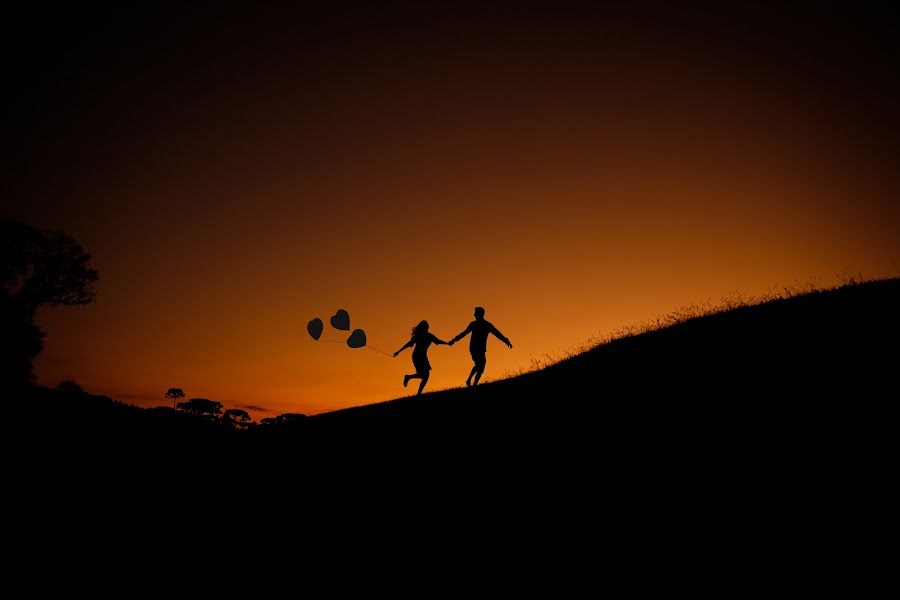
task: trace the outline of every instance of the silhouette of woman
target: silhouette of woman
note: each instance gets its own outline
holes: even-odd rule
[[[449,345],[448,342],[439,339],[433,334],[429,332],[429,325],[427,321],[423,320],[412,329],[411,338],[407,343],[393,354],[394,357],[407,348],[414,347],[412,357],[413,364],[416,370],[416,374],[405,375],[403,384],[405,388],[409,381],[416,378],[421,379],[418,390],[417,395],[421,394],[429,378],[431,367],[427,355],[428,349],[432,343],[440,345]]]

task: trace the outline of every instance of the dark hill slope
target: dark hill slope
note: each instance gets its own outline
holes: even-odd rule
[[[183,524],[177,532],[193,531],[201,519],[220,527],[238,515],[256,516],[269,535],[282,536],[282,524],[331,527],[349,522],[382,525],[390,531],[411,525],[438,540],[462,530],[469,541],[498,530],[514,547],[540,538],[542,548],[567,547],[574,537],[640,553],[649,539],[665,545],[667,556],[680,556],[698,542],[711,561],[732,564],[734,552],[775,552],[785,564],[794,564],[796,544],[773,544],[787,535],[803,542],[804,555],[829,557],[836,542],[854,550],[861,545],[852,532],[880,530],[888,515],[895,451],[899,280],[866,283],[717,314],[603,345],[546,369],[470,389],[449,390],[301,418],[287,425],[234,431],[167,408],[141,409],[101,397],[69,395],[37,387],[10,403],[6,431],[9,450],[7,480],[17,514],[35,514],[58,525],[100,523],[113,530],[147,519]],[[433,533],[436,523],[447,527],[441,535]]]
[[[62,466],[114,463],[126,471],[146,466],[183,469],[190,475],[223,469],[228,472],[309,468],[318,465],[364,463],[419,468],[428,461],[505,470],[512,468],[570,470],[629,467],[675,461],[723,463],[806,448],[832,449],[852,446],[855,452],[883,441],[882,429],[894,423],[883,416],[895,400],[898,369],[900,278],[819,291],[688,320],[667,328],[613,341],[541,370],[468,389],[448,390],[305,417],[284,426],[260,426],[245,432],[229,430],[169,409],[142,409],[99,397],[66,395],[38,387],[11,404],[10,435],[21,439],[18,449],[24,458],[60,461]]]
[[[642,586],[647,580],[725,586],[789,572],[814,581],[824,573],[867,573],[885,562],[876,542],[894,513],[895,448],[900,279],[860,284],[717,314],[603,345],[543,370],[469,389],[450,390],[301,418],[282,426],[233,431],[167,408],[145,410],[96,396],[68,395],[39,387],[12,397],[6,423],[8,496],[30,539],[100,539],[123,553],[152,539],[237,541],[249,533],[279,547],[321,539],[344,550],[363,540],[377,540],[382,554],[395,539],[451,545],[497,560],[510,556],[566,565],[549,573],[564,580],[608,567]],[[254,540],[240,543],[241,551],[265,547]],[[864,564],[859,571],[847,572],[847,564]]]
[[[549,452],[567,447],[589,450],[605,443],[656,449],[694,443],[706,445],[750,438],[807,440],[822,427],[843,426],[842,436],[852,435],[894,395],[900,362],[900,278],[862,283],[780,299],[689,320],[666,328],[607,343],[542,370],[469,389],[450,390],[312,416],[302,428],[339,447],[379,448],[385,445],[464,452],[474,449],[505,448]]]

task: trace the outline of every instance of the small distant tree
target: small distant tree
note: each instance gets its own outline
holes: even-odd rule
[[[67,394],[80,395],[87,394],[83,387],[73,380],[67,379],[59,382],[56,387],[56,390]]]
[[[269,417],[261,419],[260,423],[266,425],[282,425],[299,423],[305,421],[308,417],[307,415],[300,413],[286,413],[273,417]]]
[[[177,408],[178,400],[185,397],[185,394],[183,390],[179,388],[169,388],[165,395],[165,398],[173,400],[173,407]]]
[[[228,409],[224,412],[223,421],[227,424],[234,427],[246,427],[251,424],[252,420],[247,411],[240,409]]]
[[[186,401],[177,403],[176,408],[197,416],[212,420],[216,420],[220,416],[223,407],[222,403],[203,398],[194,398]]]

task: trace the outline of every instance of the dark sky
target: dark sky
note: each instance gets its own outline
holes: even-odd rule
[[[188,395],[307,413],[392,397],[407,364],[370,353],[334,354],[303,339],[306,320],[346,308],[366,326],[372,345],[391,351],[404,343],[410,326],[427,317],[445,338],[463,329],[475,304],[483,304],[517,346],[492,350],[488,376],[521,370],[539,358],[691,302],[718,299],[736,290],[758,295],[769,287],[860,271],[871,276],[895,274],[900,257],[897,9],[886,3],[835,3],[501,2],[320,3],[281,5],[63,6],[29,4],[3,18],[4,168],[1,215],[70,233],[91,252],[102,275],[95,304],[41,315],[49,336],[38,374],[44,384],[71,377],[93,391],[152,404],[169,387],[183,387]],[[468,370],[466,353],[435,355],[434,387],[458,385]]]
[[[554,73],[561,82],[587,67],[610,76],[591,85],[619,87],[623,69],[692,62],[698,77],[728,74],[737,81],[790,87],[808,94],[809,111],[831,116],[849,134],[878,150],[896,150],[898,73],[897,64],[897,8],[887,3],[782,3],[524,2],[373,3],[325,2],[286,6],[227,8],[214,4],[186,7],[42,6],[18,15],[13,10],[6,20],[4,69],[16,157],[33,169],[26,173],[43,182],[48,166],[78,171],[82,161],[89,163],[126,139],[137,137],[149,144],[145,130],[163,127],[195,127],[247,120],[241,103],[263,97],[274,128],[286,126],[277,114],[289,107],[315,118],[322,127],[338,127],[346,111],[373,110],[359,107],[361,98],[374,93],[376,101],[390,103],[398,85],[408,86],[433,103],[449,73],[491,92],[518,91],[531,74]],[[540,101],[538,89],[502,100],[511,105]]]

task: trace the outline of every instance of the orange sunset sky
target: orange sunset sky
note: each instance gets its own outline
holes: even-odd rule
[[[250,411],[256,419],[286,412],[312,414],[396,398],[416,391],[402,388],[403,374],[413,372],[410,350],[394,359],[372,349],[393,353],[422,318],[445,341],[465,328],[477,304],[514,345],[512,350],[491,338],[485,380],[500,378],[599,337],[695,302],[716,302],[734,292],[755,295],[796,283],[837,284],[850,273],[871,277],[900,276],[900,174],[896,167],[898,66],[892,50],[897,21],[892,9],[849,5],[841,12],[814,4],[775,9],[760,3],[699,3],[451,3],[338,3],[316,8],[224,8],[33,11],[17,18],[4,54],[13,87],[1,214],[42,228],[63,229],[86,248],[100,273],[95,301],[88,306],[41,309],[39,320],[48,337],[36,367],[40,384],[72,378],[89,391],[143,406],[165,405],[168,387]],[[472,363],[465,344],[431,347],[432,376],[426,391],[463,385]],[[350,349],[327,321],[341,307],[367,335],[370,348]],[[317,316],[327,323],[319,343],[306,334],[306,323]]]

